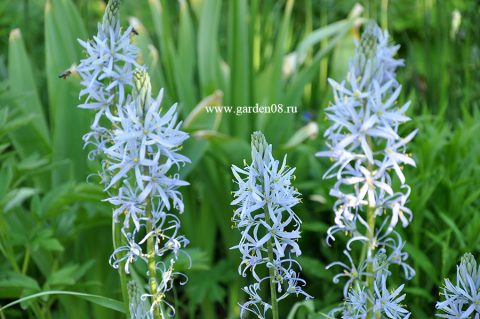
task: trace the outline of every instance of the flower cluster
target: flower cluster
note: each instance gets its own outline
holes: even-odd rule
[[[350,269],[345,265],[340,262],[333,263],[345,267],[345,275],[350,276],[349,280],[352,285],[345,293],[345,302],[339,307],[335,308],[329,313],[329,317],[334,318],[339,314],[344,319],[366,319],[370,313],[371,318],[377,318],[408,319],[410,315],[409,311],[402,307],[401,303],[405,298],[405,294],[401,295],[400,294],[404,286],[403,284],[391,292],[387,287],[387,279],[390,274],[388,270],[389,262],[385,253],[381,251],[376,254],[374,261],[374,267],[372,273],[366,273],[365,270],[359,272],[355,275],[356,279],[352,277],[352,272],[357,271],[355,268]],[[373,293],[369,292],[364,284],[361,283],[360,278],[363,274],[374,278],[373,283]],[[347,254],[347,255],[353,265],[351,257]],[[338,282],[338,278],[334,280]]]
[[[110,259],[110,264],[115,268],[122,267],[128,276],[135,261],[144,261],[147,265],[150,291],[139,298],[132,298],[130,305],[133,318],[159,318],[153,314],[166,306],[172,315],[174,308],[165,298],[166,293],[172,289],[174,277],[182,277],[186,280],[183,274],[173,271],[179,253],[188,244],[188,240],[179,233],[180,221],[175,212],[183,213],[184,207],[180,187],[189,184],[180,178],[178,171],[189,159],[178,152],[189,135],[180,130],[181,123],[177,122],[176,104],[163,113],[161,109],[163,89],[156,98],[152,98],[150,79],[146,71],[135,63],[137,49],[130,42],[131,27],[122,34],[118,14],[119,0],[111,0],[108,4],[104,18],[93,41],[81,42],[87,53],[87,58],[82,60],[77,69],[84,87],[79,96],[87,95],[86,101],[78,107],[96,110],[96,115],[90,131],[84,137],[85,143],[94,147],[89,154],[90,159],[100,157],[102,170],[98,173],[109,197],[105,200],[114,206],[113,221],[121,225],[122,245],[117,246]],[[149,312],[141,311],[146,306],[138,304],[139,300],[146,302],[147,297],[151,300]]]
[[[150,81],[148,75],[144,70],[139,69],[134,72],[134,88],[132,102],[127,104],[123,109],[118,109],[117,123],[112,131],[110,144],[105,150],[106,159],[103,164],[105,175],[109,177],[106,188],[112,196],[106,200],[115,207],[113,214],[115,221],[120,223],[120,216],[123,220],[123,231],[128,245],[117,248],[112,257],[112,265],[116,267],[125,260],[125,269],[128,274],[129,264],[138,258],[146,258],[140,247],[150,238],[154,238],[156,255],[162,256],[169,252],[178,253],[179,249],[188,243],[185,237],[178,235],[180,224],[178,217],[170,212],[173,208],[182,214],[184,208],[181,195],[178,188],[189,184],[179,178],[179,174],[169,175],[172,170],[190,161],[178,152],[188,135],[179,129],[181,123],[177,123],[175,105],[162,115],[159,110],[162,99],[163,90],[155,100],[150,95]],[[143,234],[142,229],[148,226],[151,223],[151,229],[138,241],[138,235]],[[119,253],[126,250],[126,254]],[[123,254],[122,258],[116,257]]]
[[[231,204],[239,207],[235,209],[232,220],[235,227],[241,231],[242,237],[239,245],[232,247],[238,249],[242,255],[242,261],[238,270],[241,275],[246,277],[249,270],[256,282],[242,289],[249,295],[249,300],[241,305],[241,317],[243,318],[246,311],[252,312],[259,318],[265,318],[267,311],[272,308],[272,304],[263,300],[259,293],[264,282],[270,282],[272,289],[272,302],[277,302],[292,294],[301,294],[308,298],[312,298],[301,289],[305,284],[304,280],[299,277],[296,269],[301,270],[300,264],[293,258],[301,254],[297,241],[300,237],[300,227],[301,221],[291,208],[301,201],[298,197],[299,193],[291,185],[294,169],[287,166],[285,157],[282,164],[272,156],[272,146],[267,144],[265,138],[261,132],[254,132],[252,136],[252,163],[244,168],[232,166],[232,171],[239,189],[233,192],[234,199]],[[269,272],[269,276],[263,277],[259,274],[258,266],[265,266]]]
[[[456,284],[453,284],[449,279],[445,279],[445,284],[441,292],[445,300],[436,303],[436,308],[444,312],[436,316],[449,319],[464,318],[480,319],[480,265],[477,266],[477,262],[472,254],[466,253],[461,259],[461,263],[457,267],[457,277]]]
[[[334,162],[323,177],[337,180],[330,194],[337,198],[334,208],[335,212],[335,225],[328,230],[327,239],[328,244],[334,239],[337,232],[346,232],[349,237],[345,254],[349,260],[349,265],[338,261],[329,266],[343,267],[343,272],[334,278],[337,283],[340,276],[347,279],[344,290],[345,304],[343,318],[366,318],[368,313],[377,317],[381,314],[389,318],[407,318],[410,314],[399,305],[404,296],[399,297],[400,289],[387,296],[386,279],[389,273],[380,273],[374,269],[378,261],[378,253],[384,255],[388,264],[397,264],[403,267],[407,279],[413,277],[415,272],[406,262],[408,255],[402,250],[404,244],[400,236],[394,229],[399,220],[404,228],[412,220],[412,212],[405,206],[410,193],[410,188],[405,182],[405,177],[402,171],[404,165],[416,166],[414,160],[405,152],[407,143],[416,135],[415,131],[402,138],[399,134],[398,127],[410,119],[405,115],[410,103],[397,106],[397,100],[402,89],[396,79],[396,69],[404,63],[394,58],[399,46],[390,46],[387,32],[383,32],[376,24],[370,23],[366,28],[358,44],[354,58],[350,63],[347,79],[339,83],[329,78],[329,82],[333,90],[334,102],[326,108],[327,117],[334,123],[325,133],[329,150],[316,153],[320,157],[328,157]],[[362,243],[364,248],[359,262],[356,266],[350,254],[354,242]],[[392,184],[395,178],[399,180],[399,190],[393,190]],[[349,315],[352,309],[358,309],[357,315]],[[378,303],[386,306],[379,310]]]
[[[88,56],[80,62],[75,71],[79,73],[83,88],[80,93],[80,97],[86,96],[85,100],[79,107],[85,109],[91,109],[96,111],[95,119],[91,125],[91,131],[83,137],[86,145],[93,144],[93,150],[89,152],[89,159],[93,159],[94,157],[103,153],[108,135],[108,128],[103,127],[101,119],[105,116],[110,123],[115,121],[114,116],[119,108],[126,104],[128,88],[132,85],[134,69],[139,66],[136,62],[138,48],[131,43],[132,27],[123,32],[120,25],[119,12],[120,0],[113,0],[108,3],[102,22],[98,24],[98,31],[92,40],[84,41],[78,40]]]

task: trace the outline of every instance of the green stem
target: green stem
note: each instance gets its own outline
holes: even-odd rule
[[[272,315],[272,319],[278,319],[279,317],[278,309],[278,305],[276,293],[275,280],[275,269],[272,267],[269,268],[270,286],[271,297]],[[274,260],[273,251],[273,233],[267,243],[268,254],[268,258],[269,262],[273,265]],[[264,211],[266,223],[269,225],[271,224],[270,218],[267,206],[265,206]]]
[[[367,286],[372,296],[374,296],[374,279],[373,275],[374,271],[374,267],[372,258],[374,247],[371,246],[372,241],[374,236],[375,222],[375,208],[369,205],[367,215],[367,220],[369,228],[372,232],[368,232],[368,241],[366,245],[368,245],[367,250],[367,257],[369,261],[367,264],[367,273],[373,276],[367,276]],[[367,301],[367,309],[373,309],[373,303],[369,298]],[[367,319],[373,318],[373,313],[368,310]]]
[[[22,273],[25,274],[27,273],[30,257],[30,250],[31,252],[30,246],[27,245],[26,247],[24,259],[22,267]]]
[[[37,318],[41,319],[45,319],[45,316],[39,305],[37,301],[34,302],[33,301],[31,306],[32,310],[36,316]]]
[[[157,279],[156,272],[155,249],[155,244],[153,235],[147,238],[147,246],[149,281],[150,292],[152,296],[152,304],[156,302],[157,294]],[[150,197],[147,198],[146,215],[147,220],[146,225],[146,229],[147,235],[153,231],[152,217],[153,219],[152,213]],[[153,313],[154,319],[159,319],[164,318],[162,310],[162,313],[159,305],[155,307]]]
[[[383,29],[387,30],[388,28],[388,0],[382,0],[381,3],[381,25]]]
[[[368,261],[367,266],[367,274],[371,274],[371,276],[367,276],[366,281],[367,287],[372,297],[375,295],[374,286],[374,267],[373,258],[375,247],[373,243],[375,236],[375,228],[376,220],[375,211],[375,207],[369,200],[368,204],[367,215],[367,220],[368,226],[367,233],[368,241],[364,247],[362,255],[366,252]],[[367,302],[367,319],[377,318],[381,318],[379,313],[375,314],[368,310],[373,309],[373,302],[368,298]],[[373,142],[371,138],[368,138],[368,143],[369,147],[373,150]],[[369,163],[367,168],[372,176],[373,166]],[[374,187],[372,183],[371,187]]]
[[[368,8],[369,14],[368,18],[374,20],[376,20],[377,16],[377,11],[376,1],[374,0],[368,0]]]
[[[121,290],[125,308],[127,318],[130,318],[130,306],[128,290],[127,285],[127,276],[124,269],[124,262],[120,263],[118,270],[120,278]],[[113,238],[114,250],[121,246],[123,242],[123,238],[121,232],[121,223],[117,223],[112,218],[112,228]]]
[[[126,261],[120,263],[118,268],[120,279],[121,289],[122,295],[122,299],[124,303],[126,317],[130,319],[130,300],[128,290],[128,281],[124,266]],[[114,219],[112,219],[112,231],[114,250],[121,246],[125,243],[125,239],[123,238],[121,230],[122,228],[122,223],[116,223]],[[111,104],[114,108],[114,112],[117,112],[117,108],[119,89],[116,90],[116,95]],[[111,82],[107,76],[107,87]],[[113,126],[109,129],[113,130]]]

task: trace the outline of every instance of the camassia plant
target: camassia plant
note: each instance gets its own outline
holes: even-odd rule
[[[457,273],[456,284],[452,283],[449,279],[445,279],[444,287],[440,290],[444,300],[437,302],[436,308],[442,312],[441,314],[437,314],[438,317],[450,319],[465,318],[480,319],[480,267],[471,253],[466,253],[461,259],[460,263],[457,267]]]
[[[287,166],[285,157],[282,163],[274,159],[272,153],[272,145],[269,145],[261,132],[253,132],[251,144],[252,163],[242,168],[232,165],[232,171],[239,189],[233,192],[235,198],[231,204],[237,206],[232,219],[234,226],[240,230],[242,236],[239,244],[231,248],[239,250],[242,255],[242,261],[238,269],[239,273],[245,278],[250,271],[256,282],[243,288],[244,292],[249,295],[249,300],[241,305],[240,317],[244,318],[247,312],[251,312],[259,318],[266,318],[267,312],[271,310],[273,319],[279,319],[278,302],[291,294],[302,295],[307,299],[313,298],[301,289],[306,283],[297,273],[302,267],[293,257],[301,255],[301,251],[297,241],[300,237],[300,219],[291,209],[300,202],[298,191],[290,183],[295,169]],[[270,301],[262,300],[261,291],[263,286],[270,287]],[[269,275],[263,276],[261,272],[267,270]]]
[[[343,318],[409,318],[410,314],[401,303],[406,296],[401,293],[404,284],[394,289],[388,288],[387,280],[391,274],[390,265],[402,266],[406,279],[411,279],[416,273],[406,262],[408,255],[403,249],[405,243],[395,228],[399,221],[404,228],[412,220],[412,213],[406,206],[410,191],[402,171],[404,164],[415,166],[415,162],[406,152],[407,143],[415,136],[416,130],[405,137],[399,135],[399,126],[410,119],[405,114],[410,104],[398,105],[396,101],[402,89],[396,79],[396,69],[404,63],[394,58],[399,46],[390,46],[388,34],[372,22],[367,25],[357,46],[354,58],[350,63],[347,78],[340,83],[330,79],[330,84],[333,90],[334,102],[326,108],[327,117],[333,123],[325,133],[329,150],[318,152],[316,156],[332,158],[333,164],[323,178],[335,178],[336,182],[329,194],[337,198],[334,206],[336,223],[328,230],[327,242],[331,243],[337,233],[345,233],[348,239],[344,253],[347,261],[335,261],[326,268],[341,267],[341,272],[333,278],[336,284],[341,278],[345,279],[343,304],[331,311],[329,316],[334,318],[339,315]]]
[[[87,99],[78,107],[95,110],[96,114],[89,133],[84,136],[86,146],[91,147],[89,159],[101,158],[101,170],[95,176],[99,177],[108,195],[106,201],[113,205],[114,241],[115,250],[110,258],[110,265],[120,270],[122,288],[126,301],[130,297],[128,307],[132,318],[162,318],[167,314],[173,316],[176,311],[166,295],[173,287],[174,278],[180,277],[180,285],[186,282],[186,276],[175,271],[175,263],[179,253],[189,243],[186,238],[179,234],[180,221],[175,212],[182,213],[184,209],[180,187],[189,184],[179,178],[178,170],[190,160],[178,152],[189,135],[179,130],[181,123],[177,123],[176,105],[161,113],[163,91],[154,99],[151,94],[151,85],[148,73],[136,63],[137,48],[131,43],[132,27],[122,32],[118,13],[120,0],[113,0],[108,3],[103,20],[99,25],[97,35],[87,42],[80,41],[88,56],[75,68],[82,78],[83,91],[79,94]],[[141,286],[131,277],[132,267],[137,262],[146,263],[146,277],[148,281],[148,292],[142,293]]]

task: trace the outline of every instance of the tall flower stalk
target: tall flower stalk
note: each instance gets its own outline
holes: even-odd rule
[[[329,228],[326,242],[331,243],[339,231],[348,235],[348,240],[344,253],[349,262],[335,261],[327,267],[341,267],[341,272],[333,278],[337,284],[342,277],[346,279],[343,291],[345,302],[329,314],[333,317],[339,314],[344,318],[407,318],[411,315],[401,304],[405,297],[401,292],[403,284],[391,293],[387,287],[387,279],[390,275],[389,266],[393,264],[402,266],[406,279],[411,279],[416,272],[405,262],[409,255],[403,249],[404,243],[399,233],[394,230],[399,221],[405,228],[412,219],[412,212],[405,206],[411,190],[402,171],[404,165],[415,166],[415,162],[406,151],[407,144],[415,136],[416,130],[402,138],[399,134],[399,126],[410,119],[405,114],[411,102],[399,106],[397,102],[402,88],[396,79],[396,69],[404,63],[394,58],[399,46],[390,46],[388,34],[372,22],[368,24],[357,46],[354,58],[350,63],[347,77],[341,83],[328,79],[333,91],[334,102],[326,108],[327,117],[333,123],[325,133],[329,150],[316,153],[320,157],[328,157],[334,162],[323,177],[337,180],[329,194],[337,198],[334,207],[336,224]],[[351,254],[354,247],[360,248],[358,254]],[[394,180],[398,181],[399,187],[394,190]]]
[[[175,271],[175,264],[179,254],[188,243],[186,238],[179,234],[180,221],[176,213],[183,213],[184,207],[179,188],[188,184],[179,177],[178,170],[190,160],[179,152],[188,135],[180,130],[181,123],[177,122],[176,104],[164,112],[161,108],[163,89],[156,98],[152,98],[150,79],[147,72],[136,63],[137,48],[131,43],[132,27],[122,32],[118,13],[120,0],[111,0],[108,4],[103,20],[99,25],[97,35],[87,42],[79,40],[88,55],[76,68],[82,79],[83,89],[79,96],[87,96],[80,108],[93,109],[96,113],[90,132],[84,136],[85,145],[91,147],[88,157],[101,159],[101,169],[98,175],[108,195],[106,201],[113,205],[114,243],[115,249],[110,258],[110,265],[120,270],[124,297],[127,301],[131,318],[164,318],[166,314],[173,316],[175,309],[167,299],[167,294],[173,287],[174,278],[180,277],[180,285],[186,282],[186,276]],[[132,266],[137,262],[144,262],[147,267],[148,293],[139,294],[140,288],[132,280],[127,284],[128,277],[132,271]]]
[[[241,319],[250,311],[259,318],[266,318],[267,312],[271,310],[273,319],[279,319],[278,302],[291,294],[302,295],[307,299],[311,298],[302,288],[306,283],[297,273],[302,266],[293,258],[302,254],[297,242],[300,237],[300,230],[301,220],[291,209],[300,202],[298,191],[290,183],[295,169],[286,166],[286,156],[281,164],[272,157],[272,146],[267,143],[264,136],[261,132],[254,132],[252,136],[252,163],[242,168],[232,165],[232,171],[239,189],[233,192],[234,198],[232,205],[239,206],[235,209],[233,219],[234,227],[239,229],[242,236],[239,244],[231,248],[239,250],[242,255],[242,261],[238,267],[239,274],[245,277],[249,271],[256,282],[241,289],[250,297],[248,301],[240,305],[241,309],[240,315]],[[262,299],[260,292],[265,285],[265,290],[270,291],[270,300],[266,301]],[[268,270],[268,275],[262,276],[264,270]]]
[[[436,316],[438,317],[450,319],[465,318],[480,319],[480,267],[471,253],[466,253],[461,259],[460,263],[457,267],[457,275],[456,282],[452,283],[449,279],[445,279],[444,287],[442,288],[440,293],[443,297],[442,301],[437,302],[436,308],[442,312]]]

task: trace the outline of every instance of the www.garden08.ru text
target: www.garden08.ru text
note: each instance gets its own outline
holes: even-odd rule
[[[205,108],[207,113],[221,113],[234,114],[238,116],[245,114],[269,114],[273,113],[284,114],[292,114],[297,113],[297,106],[293,105],[274,104],[266,105],[260,105],[257,103],[253,106],[206,106]]]

